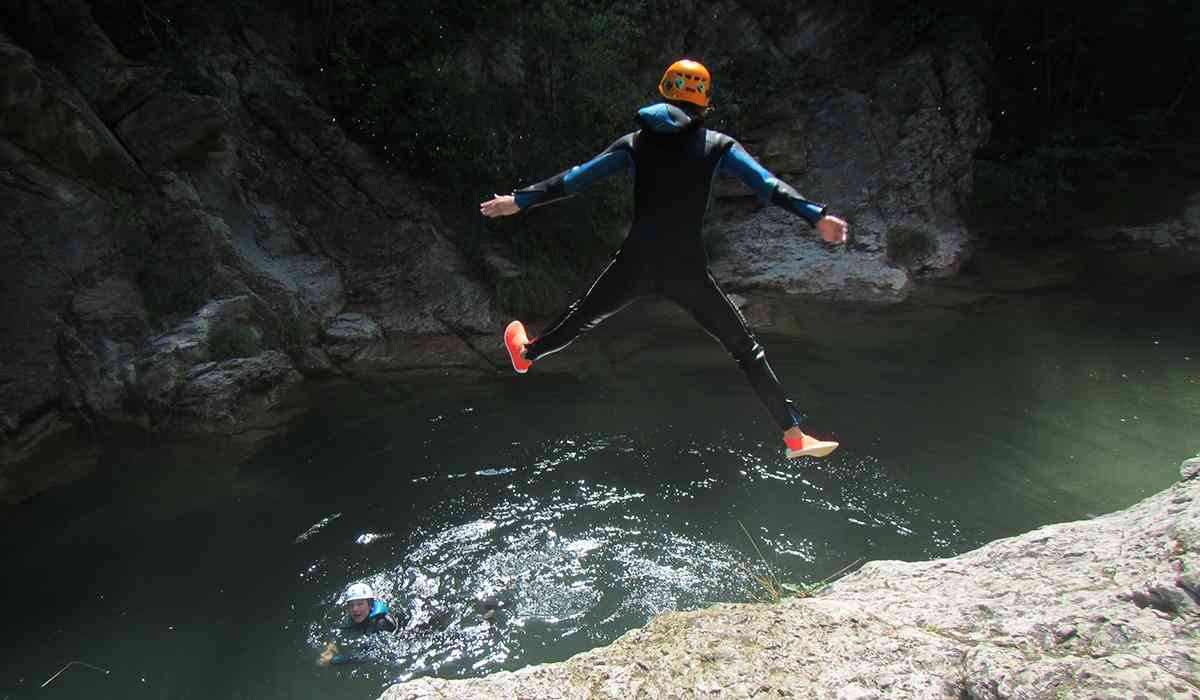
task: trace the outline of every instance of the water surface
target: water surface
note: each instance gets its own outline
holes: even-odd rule
[[[249,449],[216,440],[171,440],[139,434],[113,434],[104,441],[100,468],[81,481],[53,490],[9,515],[3,537],[5,638],[0,643],[0,698],[373,698],[393,680],[418,676],[464,677],[560,659],[612,640],[657,612],[754,597],[753,574],[765,568],[743,526],[780,579],[815,582],[858,559],[921,559],[952,555],[1043,524],[1087,517],[1125,507],[1175,481],[1179,462],[1200,450],[1200,332],[1187,305],[1197,286],[1186,280],[1116,298],[1077,289],[985,297],[965,307],[861,311],[796,307],[813,328],[802,336],[762,335],[775,369],[807,413],[812,432],[841,440],[844,447],[827,460],[785,461],[777,432],[732,363],[710,339],[683,323],[649,328],[635,306],[568,351],[573,359],[547,360],[528,375],[464,379],[444,376],[331,384],[317,389],[319,401],[286,432]],[[313,664],[325,640],[337,640],[335,600],[345,585],[367,581],[405,613],[410,628],[359,667],[330,669]],[[474,600],[491,594],[507,604],[494,620],[483,620]],[[74,666],[43,690],[39,685],[73,659],[111,671]]]

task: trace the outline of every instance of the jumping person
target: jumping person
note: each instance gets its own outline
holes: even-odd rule
[[[701,233],[713,178],[718,170],[736,175],[762,198],[802,218],[829,243],[844,243],[849,225],[843,220],[826,212],[826,206],[809,201],[765,169],[733,138],[703,126],[711,95],[710,73],[697,61],[679,60],[667,69],[657,89],[667,101],[646,107],[637,112],[638,131],[625,135],[591,160],[541,182],[482,203],[479,211],[488,218],[507,216],[569,196],[617,171],[631,169],[634,173],[634,214],[631,230],[615,256],[583,296],[573,303],[543,334],[531,340],[519,320],[508,324],[504,340],[516,372],[523,373],[535,362],[568,346],[573,340],[640,297],[659,294],[679,304],[736,359],[763,404],[782,429],[788,457],[829,455],[839,443],[819,440],[800,431],[800,414],[786,395],[766,359],[764,351],[740,313],[710,273]]]

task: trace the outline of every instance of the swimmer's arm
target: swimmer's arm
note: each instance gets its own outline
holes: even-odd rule
[[[360,663],[369,658],[367,651],[372,644],[373,636],[380,633],[389,634],[397,634],[401,627],[397,618],[393,614],[389,613],[372,621],[371,628],[365,632],[365,637],[360,644],[359,648],[339,653],[336,645],[327,642],[325,651],[321,656],[320,662],[330,665],[344,665]],[[341,627],[344,632],[357,629],[351,622]]]
[[[349,653],[343,653],[332,656],[329,663],[334,666],[348,665],[360,663],[366,660],[366,655],[359,652],[353,652]]]
[[[336,666],[358,663],[366,659],[366,655],[360,650],[348,650],[339,652],[338,646],[332,642],[326,642],[325,648],[318,658],[317,663],[323,666],[331,665]]]
[[[325,648],[319,656],[317,660],[318,665],[326,666],[332,664],[334,659],[337,654],[337,646],[332,642],[326,642]]]
[[[329,661],[330,665],[340,666],[365,662],[371,658],[370,650],[378,648],[380,643],[376,636],[382,633],[390,634],[395,633],[398,629],[394,623],[390,626],[377,624],[375,629],[366,635],[355,648],[348,649],[332,656]]]

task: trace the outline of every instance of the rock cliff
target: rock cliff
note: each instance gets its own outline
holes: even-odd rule
[[[1200,458],[1184,461],[1180,483],[1127,509],[1090,520],[1050,525],[952,558],[922,562],[875,561],[812,598],[790,598],[779,604],[722,604],[706,610],[662,614],[608,646],[555,663],[469,680],[420,679],[391,687],[380,700],[456,699],[679,698],[995,699],[1004,698],[1199,698],[1200,688]]]
[[[796,88],[772,97],[763,113],[746,116],[748,129],[739,139],[775,173],[852,223],[852,237],[845,249],[829,247],[775,207],[753,207],[740,183],[724,180],[717,189],[717,220],[712,227],[714,274],[738,290],[825,296],[842,300],[891,303],[906,298],[915,278],[953,274],[969,256],[971,238],[963,221],[963,207],[972,189],[974,152],[987,141],[989,133],[984,82],[990,63],[985,43],[967,26],[907,48],[901,31],[880,25],[869,9],[806,3],[780,24],[771,25],[746,18],[739,22],[741,41],[773,47],[801,76]]]
[[[499,327],[491,290],[474,275],[433,207],[404,174],[387,167],[346,136],[332,115],[320,108],[296,74],[284,25],[269,39],[246,28],[198,25],[181,67],[143,63],[125,58],[84,1],[8,3],[0,13],[0,294],[6,309],[0,316],[0,502],[18,502],[56,478],[20,466],[45,436],[117,420],[224,434],[251,430],[302,376],[335,373],[367,365],[388,367],[457,366],[482,372],[494,369],[470,339]],[[147,30],[169,31],[156,17],[146,16]]]

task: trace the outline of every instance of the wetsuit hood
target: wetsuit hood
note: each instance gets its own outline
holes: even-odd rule
[[[661,134],[669,134],[680,133],[697,125],[699,121],[680,108],[668,103],[657,103],[638,110],[636,121],[642,128]]]

